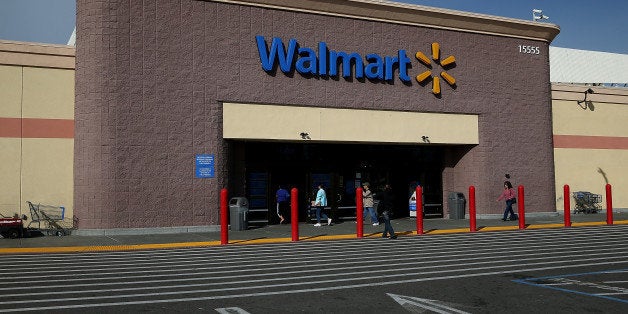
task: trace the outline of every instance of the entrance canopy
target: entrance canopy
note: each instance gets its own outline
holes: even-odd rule
[[[479,144],[478,127],[478,116],[467,114],[426,113],[371,110],[339,109],[312,107],[231,103],[223,103],[223,138],[231,139],[294,141],[310,140],[324,142],[386,143],[409,144]]]

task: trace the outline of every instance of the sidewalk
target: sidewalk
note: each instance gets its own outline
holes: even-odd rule
[[[220,231],[214,232],[131,235],[87,236],[45,236],[17,239],[0,239],[0,254],[70,252],[115,251],[166,248],[189,247],[220,246]],[[291,242],[291,224],[272,225],[240,231],[228,231],[229,244],[253,244]],[[311,224],[299,223],[299,229],[300,241],[355,239],[357,226],[354,221],[343,221],[327,226],[315,227]],[[469,219],[454,220],[438,218],[438,219],[424,219],[424,228],[425,236],[450,233],[469,233]],[[541,215],[527,214],[526,219],[526,229],[555,228],[564,228],[564,222],[563,215]],[[518,221],[502,221],[497,218],[492,219],[477,219],[478,232],[505,230],[518,230]],[[571,216],[572,227],[606,225],[606,213],[580,214]],[[393,227],[398,236],[416,236],[416,219],[407,217],[392,220]],[[372,226],[368,217],[363,227],[364,237],[381,237],[384,228],[383,224]],[[628,213],[613,213],[614,224],[628,224]]]

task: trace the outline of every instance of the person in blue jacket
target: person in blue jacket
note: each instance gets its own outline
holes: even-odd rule
[[[316,206],[316,213],[317,223],[313,226],[320,227],[321,225],[320,223],[321,217],[327,219],[327,224],[331,226],[332,219],[327,216],[323,211],[324,207],[327,206],[327,200],[326,193],[322,184],[318,184],[318,190],[315,201],[314,202],[314,206]]]
[[[276,206],[277,214],[280,219],[280,225],[284,222],[289,209],[290,193],[280,185],[279,188],[276,193]]]

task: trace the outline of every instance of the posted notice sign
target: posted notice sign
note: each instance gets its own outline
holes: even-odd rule
[[[196,165],[195,169],[196,178],[214,178],[215,172],[215,158],[214,154],[197,154],[195,158],[195,165]]]

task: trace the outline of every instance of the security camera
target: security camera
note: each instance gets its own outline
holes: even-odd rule
[[[585,93],[592,94],[595,92],[590,88],[588,88],[585,92]]]
[[[543,15],[543,10],[537,9],[533,9],[532,12],[533,12],[532,17],[533,15],[533,21],[535,21],[543,19],[549,19],[549,16],[547,16]]]

